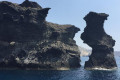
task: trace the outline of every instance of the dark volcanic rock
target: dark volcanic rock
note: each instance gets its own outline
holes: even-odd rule
[[[114,52],[113,46],[115,45],[115,40],[113,40],[111,36],[107,35],[105,31],[104,32],[103,24],[104,26],[104,21],[107,20],[107,17],[110,16],[104,13],[100,13],[90,12],[89,14],[84,17],[84,21],[85,20],[87,24],[86,29],[85,27],[83,34],[82,32],[81,39],[85,42],[83,43],[87,43],[91,48],[92,46],[92,53],[90,57],[89,56],[89,61],[86,61],[85,66],[86,69],[90,69],[99,68],[111,69],[117,67],[113,52]]]
[[[28,0],[26,0],[21,4],[19,5],[22,7],[28,7],[26,8],[30,7],[33,8],[37,8],[42,9],[42,7],[38,4],[36,2],[32,2]]]
[[[21,4],[15,4],[6,1],[0,2],[0,67],[3,68],[30,68],[49,69],[56,69],[64,67],[67,68],[75,68],[80,66],[79,61],[80,63],[80,59],[78,48],[75,41],[73,39],[75,35],[80,29],[75,27],[74,25],[60,25],[52,23],[45,21],[45,19],[47,15],[50,8],[43,8],[35,2],[31,2],[27,0]]]

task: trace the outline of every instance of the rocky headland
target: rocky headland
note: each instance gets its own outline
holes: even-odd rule
[[[43,8],[38,4],[36,2],[32,2],[27,0],[22,3],[23,4],[18,4],[5,1],[0,2],[0,68],[15,68],[28,69],[26,68],[33,69],[50,69],[69,68],[76,68],[80,67],[80,57],[78,47],[73,39],[75,35],[75,33],[81,30],[73,25],[60,25],[48,22],[44,19],[47,17],[48,11],[51,9],[49,8]]]
[[[117,67],[116,62],[114,57],[114,53],[113,55],[114,51],[113,47],[115,44],[115,40],[113,40],[111,36],[106,34],[106,33],[103,27],[105,19],[106,20],[108,19],[106,18],[110,15],[103,13],[99,13],[91,12],[85,16],[84,19],[85,20],[87,25],[85,29],[84,30],[84,31],[81,36],[81,38],[84,42],[85,43],[89,45],[92,49],[92,53],[89,58],[89,60],[85,62],[85,69],[97,69],[101,68],[108,69],[113,69]]]

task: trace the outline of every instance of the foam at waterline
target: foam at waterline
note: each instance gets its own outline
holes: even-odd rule
[[[93,68],[85,68],[88,70],[104,70],[109,71],[119,69],[116,67],[110,69],[99,67],[95,67]]]

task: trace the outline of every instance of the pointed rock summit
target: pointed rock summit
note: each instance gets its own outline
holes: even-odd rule
[[[42,8],[38,3],[27,0],[26,0],[21,4],[20,5],[20,6],[25,7],[29,8],[27,7],[36,8],[42,9]]]
[[[85,27],[83,34],[82,32],[81,38],[84,42],[85,43],[89,45],[91,48],[92,46],[92,53],[89,58],[89,60],[85,62],[85,68],[88,69],[94,69],[98,68],[113,69],[117,67],[116,62],[114,57],[114,53],[113,55],[114,51],[113,47],[115,44],[115,40],[113,40],[111,36],[107,34],[106,33],[103,27],[105,19],[106,20],[108,19],[106,18],[110,15],[103,13],[99,13],[91,12],[85,16],[84,19],[85,20],[87,24],[86,29]]]

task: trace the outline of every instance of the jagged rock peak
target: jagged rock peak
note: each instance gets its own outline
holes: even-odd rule
[[[20,5],[20,6],[25,7],[38,8],[42,9],[42,8],[38,3],[27,0],[26,0],[21,4]]]
[[[6,22],[14,21],[16,23],[22,23],[20,22],[27,23],[25,22],[32,23],[37,23],[35,24],[40,23],[43,21],[44,21],[47,16],[48,12],[50,8],[43,8],[38,4],[35,2],[28,1],[24,1],[22,4],[18,4],[6,1],[2,1],[1,3],[0,1],[0,22],[8,21]]]
[[[93,18],[94,20],[93,16],[94,17],[98,18],[101,19],[105,20],[103,19],[107,20],[107,17],[110,15],[103,13],[99,13],[93,12],[89,12],[89,14],[87,14],[84,18],[84,20],[91,19]]]

